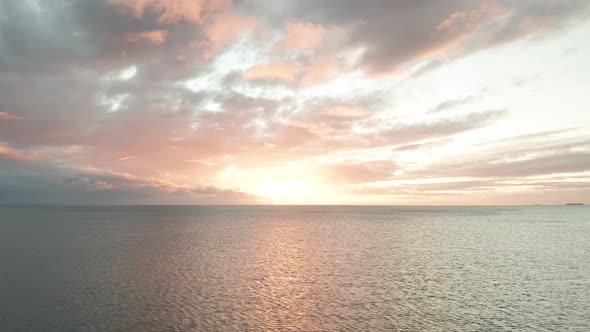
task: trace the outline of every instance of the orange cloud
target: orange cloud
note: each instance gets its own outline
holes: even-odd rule
[[[11,148],[8,144],[4,142],[0,142],[0,155],[3,155],[11,159],[20,160],[26,160],[30,158],[22,152],[18,150]]]
[[[132,42],[147,42],[155,44],[161,44],[165,41],[167,34],[167,30],[155,30],[139,33],[128,34],[126,39]]]
[[[295,61],[281,61],[258,64],[250,68],[243,74],[243,78],[247,80],[256,80],[279,81],[286,83],[295,84],[302,87],[307,87],[325,82],[335,77],[346,69],[343,61],[339,59],[331,57],[323,57],[319,59],[308,63],[302,63]]]
[[[316,49],[321,45],[326,34],[326,29],[322,26],[317,24],[294,22],[288,22],[286,25],[286,33],[282,41],[278,45],[276,49],[288,51],[295,50]]]
[[[0,112],[0,120],[21,120],[25,119],[23,117],[17,116],[7,112]]]
[[[320,172],[323,174],[324,178],[336,183],[346,183],[353,184],[387,180],[392,176],[397,166],[392,161],[370,161],[366,162],[353,164],[340,163],[342,164],[326,165],[320,168]]]
[[[288,83],[293,83],[297,78],[301,70],[301,66],[298,62],[292,61],[285,61],[287,62],[264,63],[256,65],[250,68],[243,74],[243,78],[247,80],[258,80],[281,81]]]
[[[339,59],[332,57],[323,57],[316,61],[307,68],[300,81],[300,85],[305,87],[321,83],[329,80],[333,78],[344,71],[344,63]]]
[[[135,17],[143,17],[146,7],[150,7],[159,14],[159,21],[162,23],[175,23],[181,20],[191,21],[196,23],[202,21],[203,14],[207,11],[221,10],[231,8],[231,0],[108,0],[112,3],[118,4],[131,10]]]
[[[211,58],[214,54],[236,38],[239,33],[253,29],[256,25],[256,22],[254,18],[230,11],[228,11],[216,17],[214,21],[205,28],[205,34],[211,44],[211,49],[205,54],[205,58]]]
[[[487,20],[495,18],[502,15],[508,14],[511,11],[507,8],[502,6],[498,3],[491,3],[482,3],[479,8],[471,10],[463,10],[454,12],[439,24],[437,25],[436,30],[437,33],[467,33],[480,25]]]

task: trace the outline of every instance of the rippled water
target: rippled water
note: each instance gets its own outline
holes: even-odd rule
[[[412,331],[590,331],[590,208],[585,206],[544,207],[273,207],[0,207],[0,331]]]

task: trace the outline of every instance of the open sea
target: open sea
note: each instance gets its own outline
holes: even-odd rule
[[[536,331],[590,331],[590,206],[466,207],[248,206],[42,207],[6,207],[0,207],[0,331]]]

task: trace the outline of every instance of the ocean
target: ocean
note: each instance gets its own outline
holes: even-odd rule
[[[298,206],[181,206],[81,207],[0,206],[0,331],[536,331],[590,331],[590,206],[422,207]]]

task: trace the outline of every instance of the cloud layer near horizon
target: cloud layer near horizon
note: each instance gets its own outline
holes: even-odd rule
[[[590,50],[576,37],[588,32],[589,1],[574,0],[554,1],[421,1],[119,0],[32,0],[22,1],[0,0],[0,203],[111,204],[219,204],[286,203],[435,204],[555,203],[590,199],[590,119],[585,110],[590,104],[582,89],[588,85],[587,65],[580,64]],[[551,121],[557,116],[567,116],[567,120]]]

